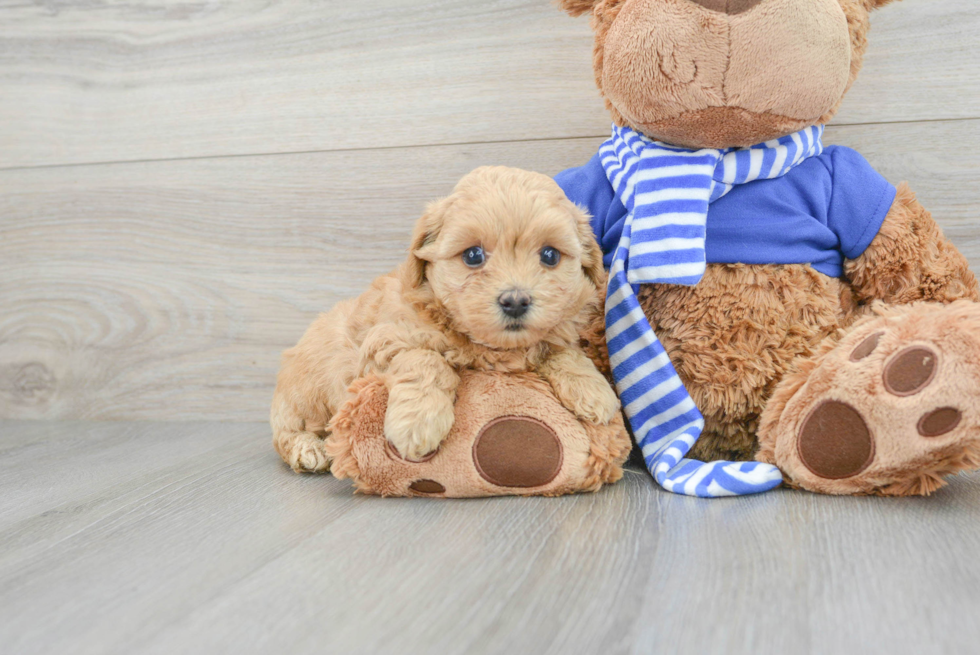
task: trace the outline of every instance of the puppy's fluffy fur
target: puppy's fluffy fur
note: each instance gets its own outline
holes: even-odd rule
[[[568,200],[554,182],[544,175],[503,167],[483,167],[464,177],[449,197],[431,204],[416,225],[408,259],[394,272],[378,279],[362,296],[342,302],[316,320],[295,347],[285,352],[271,411],[275,448],[295,471],[325,471],[331,465],[323,447],[332,417],[347,399],[352,381],[371,373],[382,374],[390,390],[384,433],[403,457],[416,460],[437,449],[453,425],[455,393],[460,369],[535,371],[550,382],[558,399],[578,417],[606,424],[619,409],[619,401],[607,382],[579,347],[579,332],[599,305],[605,277],[600,250],[584,213]],[[530,303],[524,316],[507,316],[500,298],[517,293]],[[485,263],[474,268],[463,261],[463,253],[475,246],[484,249]],[[556,266],[542,260],[542,250],[550,246],[561,254]]]

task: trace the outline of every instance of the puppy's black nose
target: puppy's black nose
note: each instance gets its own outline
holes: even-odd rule
[[[532,303],[530,296],[523,292],[513,291],[509,291],[504,293],[498,298],[498,302],[504,314],[512,318],[519,318],[525,314]]]

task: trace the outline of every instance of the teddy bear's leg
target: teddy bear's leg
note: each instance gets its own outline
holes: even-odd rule
[[[845,270],[858,302],[873,302],[874,315],[856,323],[838,345],[830,339],[821,351],[798,362],[794,371],[784,377],[764,412],[759,432],[758,459],[779,465],[791,483],[815,491],[831,493],[927,494],[943,485],[943,475],[980,466],[980,307],[980,288],[964,257],[945,237],[927,210],[919,204],[909,187],[903,184],[876,238],[861,256],[846,263]]]
[[[450,433],[438,450],[417,461],[403,458],[385,436],[385,415],[390,396],[385,382],[379,378],[361,378],[352,388],[352,398],[334,416],[326,448],[333,461],[332,471],[336,477],[353,479],[359,492],[389,496],[461,497],[505,495],[553,495],[594,490],[619,479],[631,445],[619,413],[606,425],[581,421],[559,403],[547,382],[531,374],[480,373],[466,370],[461,376],[455,408],[457,417]]]
[[[783,378],[762,416],[757,459],[778,465],[789,483],[812,491],[834,494],[926,495],[944,485],[943,477],[962,470],[980,468],[980,305],[963,299],[949,305],[933,303],[888,306],[877,303],[872,314],[854,324],[840,341],[829,340],[821,351],[799,362],[795,370]]]

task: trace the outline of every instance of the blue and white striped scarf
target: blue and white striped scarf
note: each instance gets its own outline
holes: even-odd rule
[[[737,184],[781,177],[808,158],[822,153],[822,125],[750,148],[687,150],[656,142],[630,129],[613,126],[612,137],[600,149],[601,161],[614,192],[628,211],[622,235],[612,260],[606,303],[606,338],[617,389],[648,468],[662,487],[674,493],[704,497],[732,496],[763,492],[779,486],[783,477],[775,466],[754,462],[700,462],[684,458],[700,435],[705,421],[687,392],[638,303],[635,285],[646,283],[696,285],[706,271],[705,236],[708,205],[727,194]]]

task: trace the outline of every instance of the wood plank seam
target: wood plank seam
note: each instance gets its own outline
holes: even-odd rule
[[[372,152],[394,150],[408,150],[426,148],[447,148],[473,146],[584,140],[604,139],[609,137],[608,133],[598,133],[594,134],[518,139],[448,142],[443,143],[378,146],[369,146],[358,148],[318,149],[290,151],[277,151],[220,155],[207,155],[169,158],[121,160],[23,166],[0,167],[0,173],[4,172],[77,168],[96,166],[113,166],[133,164],[206,161],[258,157],[269,157],[339,153]],[[905,125],[944,123],[965,123],[980,121],[980,115],[975,117],[924,119],[917,120],[871,121],[855,123],[838,122],[834,121],[828,124],[828,128],[864,126]]]

